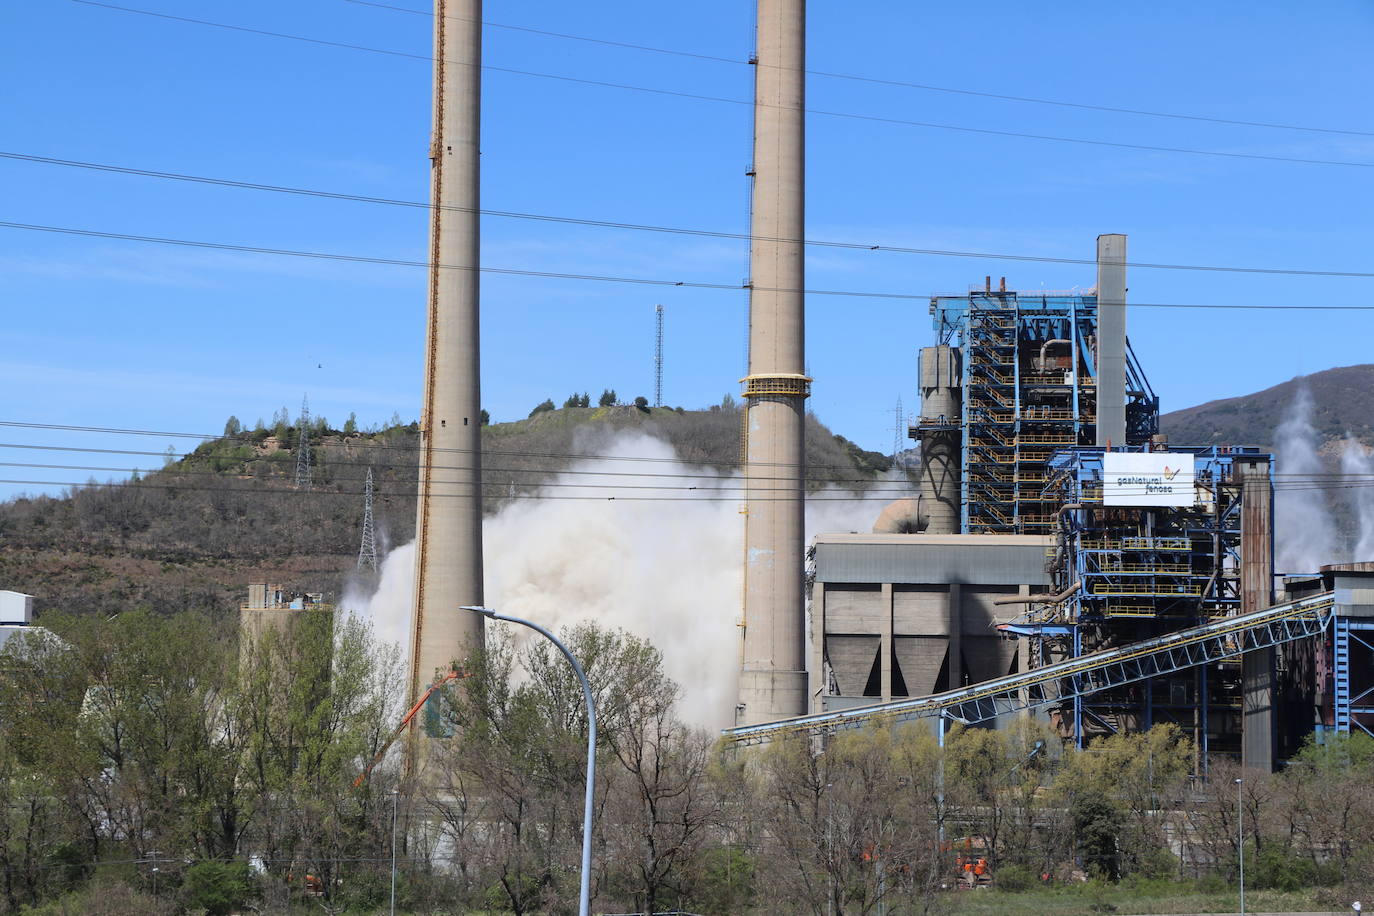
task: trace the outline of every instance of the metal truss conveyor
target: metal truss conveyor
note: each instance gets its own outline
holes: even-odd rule
[[[1008,713],[1062,703],[1105,690],[1318,635],[1328,627],[1334,607],[1334,593],[1328,592],[1243,615],[1221,618],[1199,626],[991,680],[957,690],[887,703],[810,715],[724,730],[725,741],[737,745],[759,744],[792,734],[823,735],[846,729],[938,718],[969,724],[987,721]]]

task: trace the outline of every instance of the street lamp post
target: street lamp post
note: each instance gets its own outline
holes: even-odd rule
[[[396,896],[397,831],[397,809],[399,789],[394,787],[391,794],[393,803],[392,808],[391,868],[390,911],[391,916],[395,916]]]
[[[1236,778],[1234,782],[1237,788],[1238,843],[1239,881],[1239,908],[1240,916],[1245,916],[1244,850],[1243,815],[1242,778]]]
[[[596,733],[595,704],[590,684],[580,664],[567,647],[547,629],[530,621],[500,613],[494,609],[476,606],[463,606],[462,609],[482,614],[493,619],[520,624],[538,632],[554,643],[571,665],[581,684],[587,708],[588,722],[588,735],[580,894],[580,916],[590,916],[590,892],[592,821],[594,794]]]

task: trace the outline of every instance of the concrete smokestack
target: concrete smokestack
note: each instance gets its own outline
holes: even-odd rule
[[[436,0],[434,18],[434,122],[432,143],[431,238],[427,344],[417,516],[417,561],[411,660],[411,697],[413,703],[439,672],[483,645],[483,618],[458,608],[483,603],[483,584],[479,356],[479,167],[481,0]]]
[[[1096,445],[1104,448],[1109,442],[1114,446],[1126,445],[1125,391],[1126,363],[1126,260],[1127,236],[1120,234],[1104,234],[1097,238],[1097,305],[1098,311]]]
[[[742,633],[743,644],[738,720],[742,725],[806,713],[807,683],[804,658],[803,546],[804,518],[804,406],[810,390],[804,362],[804,176],[805,0],[758,0],[751,270],[749,374],[745,379],[747,512],[746,519],[746,579]]]

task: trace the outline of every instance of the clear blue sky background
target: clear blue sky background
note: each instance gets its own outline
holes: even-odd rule
[[[1369,271],[1374,137],[1273,130],[1053,107],[812,76],[807,90],[812,109],[1076,138],[1361,163],[1347,166],[1252,161],[984,135],[814,114],[808,121],[808,237],[924,247],[1091,258],[1097,233],[1127,232],[1132,261]],[[0,420],[216,432],[231,413],[249,424],[308,397],[337,426],[353,410],[363,424],[418,416],[424,322],[425,271],[0,230]],[[0,148],[33,154],[413,200],[427,199],[431,66],[421,61],[209,28],[58,0],[25,0],[0,7]],[[1373,132],[1374,3],[935,3],[811,3],[808,62],[811,69],[1092,104]],[[747,233],[750,108],[494,71],[484,76],[483,205],[495,209]],[[653,305],[667,307],[665,402],[699,408],[737,390],[745,357],[745,293],[484,276],[483,401],[496,421],[523,418],[538,401],[580,391],[652,396]],[[426,257],[425,212],[0,161],[0,220],[390,258]],[[488,27],[487,65],[749,101],[754,6],[740,0],[681,3],[487,3],[490,22],[702,53],[739,61],[719,63]],[[1128,321],[1135,349],[1168,410],[1261,389],[1298,374],[1370,360],[1371,314],[1134,309]],[[813,295],[807,303],[814,411],[836,430],[879,452],[892,450],[896,398],[915,412],[915,351],[932,340],[924,302]],[[739,284],[748,272],[746,243],[495,218],[483,220],[486,266]],[[809,288],[931,294],[1005,275],[1013,288],[1092,286],[1093,268],[812,248],[807,261]],[[424,55],[430,51],[429,18],[333,0],[127,1],[138,8]],[[1129,274],[1130,299],[1149,303],[1367,304],[1374,281],[1137,269]],[[3,429],[0,441],[160,450],[173,440]],[[86,473],[8,468],[3,478],[84,480]],[[157,465],[157,460],[52,455],[52,463]],[[0,461],[32,461],[37,453],[3,449]]]

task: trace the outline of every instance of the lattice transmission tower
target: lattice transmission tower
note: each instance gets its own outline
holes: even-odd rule
[[[664,308],[660,303],[656,308],[655,374],[655,389],[654,407],[663,407],[663,396],[662,391],[664,319]]]
[[[374,499],[374,485],[373,472],[370,467],[367,473],[364,497],[364,511],[360,549],[357,562],[357,571],[369,570],[376,573],[377,567],[377,554],[373,513]]]
[[[311,452],[309,440],[309,430],[311,420],[308,403],[308,394],[303,399],[298,425],[297,459],[295,473],[295,485],[299,488],[310,488],[313,483]]]
[[[898,464],[901,460],[899,456],[904,451],[906,434],[902,399],[899,394],[894,411],[895,418],[894,423],[894,431],[893,456],[894,465]]]

